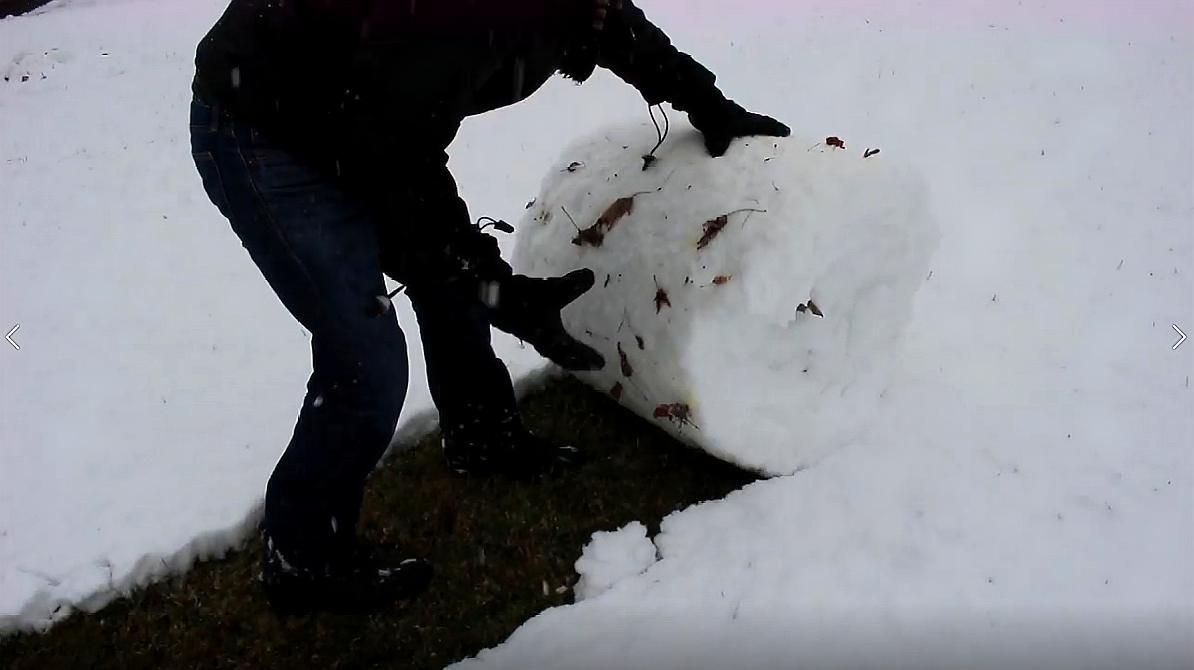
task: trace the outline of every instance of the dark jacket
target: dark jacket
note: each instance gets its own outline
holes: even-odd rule
[[[387,272],[407,281],[420,272],[442,273],[459,258],[476,254],[477,236],[447,166],[447,149],[464,118],[524,100],[558,70],[582,82],[600,64],[640,90],[648,104],[668,102],[681,111],[694,112],[724,103],[713,74],[676,49],[630,0],[608,17],[604,31],[589,29],[591,0],[234,0],[198,47],[194,91],[199,98],[249,122],[282,147],[303,156],[364,198],[375,211],[384,254],[404,251],[406,259],[386,258]]]

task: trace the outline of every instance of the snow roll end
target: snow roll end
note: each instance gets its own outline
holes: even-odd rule
[[[559,275],[582,267],[594,270],[597,286],[564,312],[565,326],[616,364],[579,377],[686,442],[739,465],[771,474],[789,474],[859,437],[882,394],[884,372],[899,355],[899,343],[939,234],[927,210],[926,187],[915,172],[883,156],[806,139],[750,138],[736,142],[723,158],[709,159],[695,131],[677,134],[657,152],[658,160],[645,172],[640,156],[656,142],[651,126],[609,128],[566,149],[521,223],[514,259],[516,270],[536,276]]]

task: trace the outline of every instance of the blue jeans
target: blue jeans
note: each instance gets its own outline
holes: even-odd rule
[[[292,560],[309,555],[314,562],[351,539],[358,518],[365,481],[392,439],[407,391],[408,367],[406,341],[393,309],[378,315],[377,297],[385,294],[377,234],[367,208],[343,190],[330,174],[274,145],[256,129],[198,100],[192,103],[190,125],[193,156],[207,194],[224,215],[279,298],[312,335],[313,371],[293,436],[267,486],[264,529]],[[479,299],[411,289],[410,296],[420,324],[431,392],[444,422],[453,416],[476,415],[479,404],[508,413],[515,410],[509,374],[490,346],[490,327]]]

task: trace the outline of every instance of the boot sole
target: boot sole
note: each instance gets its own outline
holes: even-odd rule
[[[370,614],[388,610],[401,603],[418,597],[428,589],[434,572],[429,563],[422,574],[416,573],[411,575],[411,582],[390,593],[376,591],[352,600],[345,600],[343,594],[313,589],[303,591],[301,587],[271,586],[263,583],[263,589],[272,610],[279,616],[300,616],[320,613],[343,614]]]

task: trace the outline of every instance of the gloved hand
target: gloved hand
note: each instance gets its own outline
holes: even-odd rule
[[[693,124],[704,136],[706,147],[712,157],[720,157],[724,154],[733,140],[744,137],[757,136],[786,137],[790,135],[790,129],[782,123],[772,118],[750,112],[731,100],[726,100],[708,108],[690,112],[690,119]]]
[[[482,284],[481,297],[490,309],[492,325],[532,345],[541,355],[568,370],[581,371],[597,370],[604,367],[605,362],[600,353],[575,339],[564,329],[561,318],[561,310],[586,292],[594,285],[595,277],[591,270],[585,269],[572,272],[562,277],[540,279],[517,275],[496,281]]]

